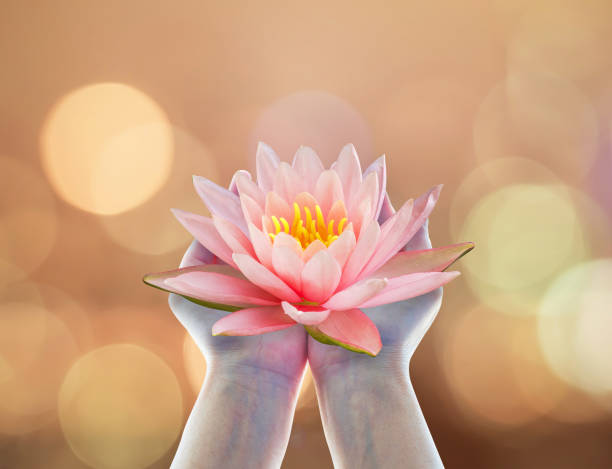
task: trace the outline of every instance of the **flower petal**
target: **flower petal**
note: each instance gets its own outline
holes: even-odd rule
[[[388,279],[388,284],[381,292],[364,303],[361,307],[367,308],[400,301],[419,296],[434,290],[456,278],[461,273],[454,271],[450,272],[436,272],[414,273]]]
[[[350,202],[348,206],[349,219],[354,225],[356,235],[359,236],[361,228],[367,226],[371,219],[375,219],[374,215],[374,211],[378,202],[379,190],[377,174],[371,172],[363,181],[356,194]]]
[[[239,190],[237,185],[237,181],[239,178],[243,178],[248,180],[250,181],[251,180],[251,176],[249,172],[245,170],[237,170],[232,177],[232,179],[228,188],[229,191],[237,195],[239,195]]]
[[[343,269],[347,260],[355,247],[356,243],[356,239],[352,229],[352,225],[350,223],[344,230],[338,238],[329,245],[328,251],[335,259],[341,269]]]
[[[341,310],[359,307],[368,300],[376,295],[384,289],[387,284],[387,280],[383,278],[374,278],[356,283],[341,291],[336,293],[323,304],[324,307],[335,310]]]
[[[236,267],[232,257],[232,251],[225,241],[222,239],[214,225],[212,219],[177,209],[170,209],[177,219],[198,242],[220,259],[230,265]]]
[[[369,225],[363,232],[357,241],[355,247],[349,257],[344,267],[342,274],[342,278],[340,282],[340,288],[343,289],[355,281],[364,265],[368,262],[373,253],[376,248],[380,234],[380,227],[376,221],[371,221]]]
[[[227,265],[200,265],[145,275],[143,281],[149,285],[170,292],[179,294],[196,303],[215,308],[233,311],[243,306],[260,305],[272,305],[278,303],[278,299],[254,285],[245,278],[239,272]]]
[[[328,299],[335,290],[340,280],[341,272],[339,265],[327,250],[321,250],[314,255],[304,266],[301,276],[302,284],[302,293],[305,299],[312,302],[321,303]]]
[[[292,165],[307,186],[307,191],[313,192],[317,179],[324,170],[323,165],[315,151],[311,148],[306,146],[301,146],[295,154]]]
[[[251,257],[249,255],[234,253],[233,258],[238,267],[248,280],[280,299],[292,302],[298,302],[302,299],[283,281],[271,271]]]
[[[278,218],[282,217],[286,219],[290,224],[293,219],[294,211],[285,199],[280,196],[275,192],[268,192],[266,195],[265,213],[268,217],[275,216]]]
[[[344,311],[332,311],[327,320],[315,326],[304,326],[312,337],[324,343],[338,345],[349,350],[367,354],[371,356],[376,356],[382,347],[380,335],[375,325],[364,312],[358,309],[352,309]]]
[[[264,207],[265,201],[265,194],[251,178],[249,173],[245,171],[241,172],[239,170],[234,177],[239,196],[242,198],[244,195],[248,195],[252,199],[261,207]]]
[[[250,256],[255,256],[252,245],[249,239],[244,235],[242,231],[229,221],[215,215],[213,215],[213,222],[222,239],[223,239],[233,252],[237,252],[252,255]]]
[[[300,255],[295,252],[295,250],[289,247],[278,244],[275,241],[272,252],[272,259],[274,270],[278,276],[294,290],[299,293],[302,289],[301,280],[301,274],[304,264]]]
[[[308,245],[306,249],[304,249],[302,254],[302,258],[305,263],[309,261],[314,255],[323,250],[326,250],[327,248],[324,243],[317,239],[316,239]]]
[[[272,190],[274,180],[274,176],[280,161],[273,149],[263,142],[259,142],[258,145],[256,155],[256,165],[257,183],[264,193]]]
[[[440,272],[445,270],[456,261],[474,248],[474,243],[470,242],[462,243],[438,248],[413,251],[402,251],[398,253],[379,269],[371,275],[372,278],[395,277],[408,274],[420,272]]]
[[[338,175],[342,183],[346,205],[349,207],[362,182],[362,172],[359,159],[355,148],[352,144],[348,144],[343,147],[335,164],[334,169]]]
[[[287,302],[282,302],[282,306],[285,313],[298,323],[308,325],[313,325],[318,324],[327,319],[330,313],[329,309],[313,306],[295,306]]]
[[[275,306],[252,308],[239,310],[220,319],[212,326],[212,334],[215,336],[219,335],[232,336],[244,336],[255,335],[284,329],[292,326],[296,324],[291,318],[284,313],[280,305]]]
[[[377,175],[378,185],[379,190],[378,197],[374,206],[374,217],[377,219],[379,215],[384,199],[386,192],[386,167],[385,156],[384,154],[377,159],[368,167],[364,173],[364,177],[365,177],[372,172]]]
[[[253,223],[249,223],[248,228],[249,228],[250,240],[256,255],[262,265],[269,269],[272,268],[272,244],[269,236],[265,233],[256,227]]]
[[[395,210],[390,200],[389,196],[386,191],[384,195],[383,201],[379,215],[378,221],[381,225],[387,220],[395,214]]]
[[[335,201],[344,199],[342,184],[338,175],[334,170],[325,170],[320,175],[316,183],[314,191],[314,196],[319,203],[324,214],[327,214]]]
[[[292,166],[285,162],[281,162],[276,172],[274,180],[274,191],[291,206],[294,199],[297,194],[306,190],[306,186],[301,176]]]
[[[261,206],[252,198],[246,194],[242,194],[240,197],[241,205],[246,222],[254,224],[258,228],[262,228],[262,221],[263,211]]]
[[[195,188],[198,194],[202,199],[212,214],[217,215],[230,221],[240,228],[243,232],[247,233],[246,224],[238,196],[232,192],[224,188],[201,176],[194,176],[193,180]]]
[[[367,276],[379,268],[383,265],[409,242],[423,225],[431,213],[439,197],[442,187],[440,184],[426,193],[426,197],[422,196],[415,201],[412,208],[408,209],[407,205],[411,202],[410,200],[396,213],[392,219],[388,220],[385,224],[389,223],[390,227],[387,231],[384,226],[377,250],[363,270],[360,274],[360,278]],[[410,211],[410,217],[407,216],[408,210]]]

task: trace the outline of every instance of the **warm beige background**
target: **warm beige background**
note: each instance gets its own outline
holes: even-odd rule
[[[412,362],[412,378],[442,458],[449,468],[611,468],[610,436],[612,429],[612,263],[611,230],[612,5],[605,1],[562,1],[486,0],[381,3],[319,2],[3,1],[0,5],[0,468],[167,468],[204,371],[203,360],[168,309],[165,295],[141,284],[142,273],[176,267],[189,239],[168,211],[171,206],[206,213],[191,187],[191,173],[201,174],[226,185],[237,168],[253,169],[255,142],[263,139],[289,160],[299,144],[311,144],[328,164],[346,142],[354,142],[365,165],[383,152],[388,156],[390,194],[395,205],[442,181],[446,186],[430,224],[434,245],[474,240],[478,248],[458,265],[465,274],[446,288],[444,308]],[[312,386],[307,376],[283,468],[331,467]]]

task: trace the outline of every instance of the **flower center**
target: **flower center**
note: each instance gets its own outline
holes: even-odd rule
[[[320,205],[315,205],[315,214],[314,218],[309,208],[305,206],[303,208],[305,218],[302,218],[302,211],[297,203],[293,202],[294,214],[291,225],[284,217],[271,216],[272,223],[274,224],[275,233],[268,233],[272,240],[282,231],[292,236],[299,241],[303,249],[316,240],[319,240],[328,246],[342,233],[347,221],[347,217],[343,217],[335,227],[336,220],[332,219],[325,221]]]

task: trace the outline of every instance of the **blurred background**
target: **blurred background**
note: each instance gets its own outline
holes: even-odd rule
[[[166,296],[140,283],[143,273],[176,267],[190,239],[168,211],[171,206],[207,215],[192,187],[191,174],[200,174],[226,186],[237,168],[253,170],[256,142],[263,139],[288,161],[300,144],[311,145],[328,165],[346,142],[354,143],[365,166],[384,152],[388,157],[390,197],[396,206],[440,182],[446,185],[429,225],[435,246],[474,240],[477,249],[459,262],[462,277],[445,288],[444,308],[415,355],[410,371],[422,408],[445,464],[450,468],[612,468],[612,248],[611,244],[612,178],[612,4],[608,1],[481,0],[416,2],[300,2],[22,1],[0,2],[0,435],[0,468],[167,468],[205,372],[205,361],[168,309]],[[311,378],[306,376],[283,468],[332,467],[321,425]]]

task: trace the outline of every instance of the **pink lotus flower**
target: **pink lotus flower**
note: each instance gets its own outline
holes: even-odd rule
[[[396,213],[386,192],[386,169],[384,156],[380,157],[363,174],[353,145],[344,146],[335,164],[326,170],[314,151],[306,146],[298,150],[291,165],[280,160],[270,147],[260,142],[257,152],[257,182],[245,171],[237,171],[228,190],[202,177],[194,176],[194,187],[212,214],[210,218],[178,210],[172,210],[180,222],[210,254],[209,263],[145,276],[146,283],[203,305],[232,312],[215,323],[212,330],[213,335],[253,335],[282,329],[300,324],[317,340],[375,356],[383,346],[376,325],[360,309],[400,301],[430,292],[458,276],[460,272],[443,272],[449,265],[474,247],[471,242],[434,249],[408,251],[402,250],[424,225],[439,197],[441,186],[435,187],[415,200],[408,200]]]

